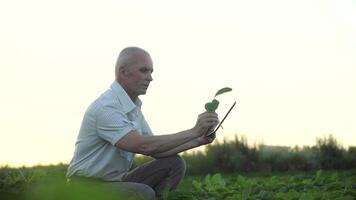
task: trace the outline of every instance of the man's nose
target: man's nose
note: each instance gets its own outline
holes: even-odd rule
[[[147,80],[149,81],[153,81],[152,74],[150,72],[147,76]]]

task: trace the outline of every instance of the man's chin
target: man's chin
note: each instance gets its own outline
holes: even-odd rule
[[[140,90],[140,95],[145,95],[147,91],[148,90],[142,90],[141,92]]]

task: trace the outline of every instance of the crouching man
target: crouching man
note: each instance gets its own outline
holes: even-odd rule
[[[192,128],[172,134],[154,136],[141,111],[141,102],[138,96],[145,94],[152,80],[153,63],[149,54],[143,49],[136,47],[128,47],[120,52],[115,68],[115,80],[108,89],[90,105],[85,113],[75,147],[75,152],[67,172],[68,179],[74,181],[84,179],[95,180],[123,192],[147,199],[153,199],[166,189],[174,190],[184,176],[186,168],[184,160],[177,154],[192,148],[211,143],[213,139],[205,136],[206,132],[216,126],[219,121],[216,113],[206,112],[199,115],[195,124]],[[154,159],[130,171],[134,157],[136,153],[153,157]]]

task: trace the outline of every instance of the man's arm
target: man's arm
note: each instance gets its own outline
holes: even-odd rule
[[[163,152],[168,151],[177,147],[187,142],[196,138],[193,132],[189,130],[174,134],[169,135],[149,136],[142,136],[137,130],[133,130],[120,139],[116,144],[116,146],[124,150],[136,153],[145,154],[143,155],[151,156],[154,154]]]
[[[161,153],[165,152],[170,151],[188,142],[205,134],[207,130],[213,126],[214,128],[218,123],[217,113],[213,113],[205,112],[199,116],[196,125],[191,129],[174,134],[167,135],[151,136],[142,136],[138,131],[134,130],[131,131],[119,140],[116,144],[116,146],[124,150],[136,153],[138,153],[150,156]],[[189,146],[193,145],[193,142],[187,146],[179,148],[186,148]]]
[[[214,139],[214,138],[202,136],[197,138],[196,138],[175,148],[165,152],[159,153],[152,155],[151,156],[155,158],[159,158],[166,157],[178,154],[178,153],[191,149],[207,144],[211,143]]]

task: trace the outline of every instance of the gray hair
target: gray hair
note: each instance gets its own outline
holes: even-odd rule
[[[138,53],[143,53],[150,57],[149,53],[143,49],[138,47],[125,47],[120,53],[117,59],[116,65],[115,67],[115,71],[116,75],[118,74],[119,70],[119,68],[124,66],[128,66],[132,65],[135,61],[135,55]]]

